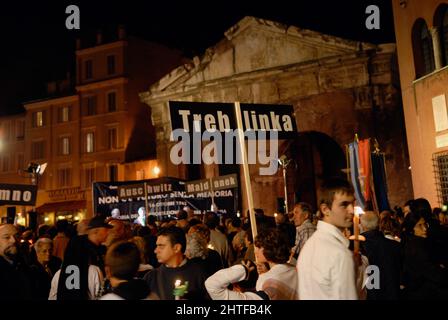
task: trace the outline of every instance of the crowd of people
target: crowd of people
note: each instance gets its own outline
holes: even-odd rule
[[[422,198],[411,200],[393,210],[381,212],[367,211],[360,218],[360,241],[354,237],[354,191],[346,180],[332,179],[322,187],[319,207],[315,211],[309,203],[298,202],[290,214],[265,215],[262,209],[255,209],[257,236],[253,238],[249,214],[245,219],[233,214],[221,215],[211,211],[197,216],[187,207],[179,211],[174,219],[161,222],[149,214],[144,226],[115,218],[98,216],[72,224],[65,220],[58,220],[55,226],[41,225],[36,232],[13,224],[0,224],[0,300],[141,300],[146,299],[179,300],[265,300],[352,299],[383,300],[408,299],[448,299],[448,224],[446,212],[438,208],[432,209],[428,201]]]

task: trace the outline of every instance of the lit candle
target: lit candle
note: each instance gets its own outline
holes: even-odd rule
[[[357,254],[359,253],[359,231],[360,233],[359,226],[359,212],[355,212],[354,217],[354,253]]]
[[[181,284],[181,280],[177,279],[175,282],[175,288],[178,288]],[[180,296],[179,295],[175,295],[175,300],[180,300]]]

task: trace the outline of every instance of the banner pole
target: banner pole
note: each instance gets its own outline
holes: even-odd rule
[[[147,185],[146,180],[144,183],[144,189],[145,193],[144,191],[145,197],[145,216],[144,220],[145,222],[145,226],[147,226],[147,218],[149,214],[148,202]]]
[[[245,187],[248,203],[250,220],[253,239],[255,239],[257,235],[257,230],[256,219],[254,210],[253,197],[252,193],[250,176],[245,145],[244,134],[242,122],[242,118],[240,105],[239,101],[234,103],[238,134],[239,142],[239,148],[241,153],[241,157],[243,166],[243,170],[245,183]]]
[[[211,210],[212,212],[215,208],[214,193],[213,183],[212,178],[209,178],[210,187],[211,193],[211,200],[212,202],[211,206]]]

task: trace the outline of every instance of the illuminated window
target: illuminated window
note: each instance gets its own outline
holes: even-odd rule
[[[62,169],[58,169],[57,175],[58,177],[58,183],[59,187],[67,187],[71,186],[71,168],[64,168]]]
[[[117,129],[115,128],[110,128],[112,129],[108,129],[108,146],[109,150],[116,149],[117,149]]]
[[[91,188],[92,183],[95,181],[95,169],[94,167],[84,168],[84,187],[87,188]]]
[[[33,113],[33,127],[43,127],[45,125],[44,118],[44,111],[38,111]]]
[[[448,204],[448,152],[442,152],[440,153],[435,153],[433,156],[433,165],[436,181],[436,188],[440,204]]]
[[[136,180],[141,180],[145,179],[145,170],[143,169],[139,170],[137,170],[136,173]]]
[[[94,152],[94,133],[92,132],[90,132],[86,134],[86,151],[87,153],[91,153]]]
[[[65,107],[60,107],[58,110],[58,122],[63,123],[61,122],[66,122],[70,121],[70,107],[68,106],[63,106]]]
[[[60,137],[59,148],[59,154],[62,155],[69,155],[70,153],[70,138],[68,137],[62,137],[61,139]]]

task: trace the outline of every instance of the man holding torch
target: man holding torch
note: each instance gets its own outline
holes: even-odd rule
[[[317,230],[305,244],[299,256],[297,266],[299,294],[299,299],[310,300],[347,300],[358,299],[355,278],[355,268],[353,254],[349,249],[349,240],[344,237],[343,230],[352,226],[354,214],[354,190],[346,180],[334,179],[324,184],[320,204],[320,210],[323,216],[323,220],[318,222]]]

